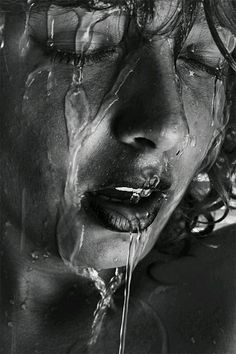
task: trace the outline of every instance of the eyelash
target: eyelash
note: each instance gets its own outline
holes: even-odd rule
[[[79,64],[80,60],[82,59],[82,55],[80,55],[74,52],[67,52],[51,47],[47,47],[47,53],[50,57],[52,62],[56,62],[75,65],[75,66]],[[96,51],[83,55],[83,63],[86,64],[98,63],[102,61],[104,59],[113,57],[114,54],[117,53],[117,47],[109,47],[107,48],[102,50]]]
[[[181,55],[177,58],[182,60],[188,63],[193,69],[196,68],[201,70],[211,75],[216,77],[218,79],[222,80],[225,75],[224,70],[225,66],[221,67],[223,68],[218,67],[216,68],[209,65],[203,63],[200,59],[188,56]]]

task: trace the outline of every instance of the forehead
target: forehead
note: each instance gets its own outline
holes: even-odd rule
[[[75,7],[82,7],[88,10],[97,10],[120,6],[129,10],[134,9],[137,18],[144,16],[149,18],[149,26],[151,30],[162,26],[164,22],[168,22],[181,13],[183,3],[185,8],[189,6],[187,5],[193,2],[198,4],[198,1],[190,0],[119,0],[0,0],[0,12],[2,10],[10,13],[25,12],[30,5],[33,4],[36,12],[43,8],[46,9],[51,5],[55,5],[59,7],[63,7],[68,9]]]
[[[194,22],[206,30],[207,25],[203,7],[199,7],[201,3],[197,0],[133,0],[135,1],[129,0],[30,0],[0,0],[0,10],[2,8],[9,12],[27,11],[27,4],[34,4],[34,12],[36,13],[48,9],[50,5],[54,5],[65,8],[68,12],[72,9],[78,7],[83,7],[89,9],[105,9],[109,7],[115,7],[120,6],[130,8],[133,3],[135,8],[135,9],[138,14],[145,12],[150,15],[148,18],[148,22],[145,27],[146,31],[155,32],[163,28],[171,32],[177,28],[179,24],[185,17],[186,21],[190,20],[186,17],[186,13],[190,14],[191,8],[196,6],[200,9],[197,16],[193,16]]]
[[[161,27],[165,24],[171,21],[172,22],[174,18],[181,14],[182,4],[187,4],[193,0],[137,0],[132,1],[130,0],[27,0],[0,0],[0,8],[9,13],[26,12],[28,7],[32,4],[35,12],[48,9],[51,5],[55,5],[59,7],[62,7],[69,11],[71,9],[78,7],[82,7],[88,10],[105,10],[112,7],[121,7],[124,9],[133,11],[138,21],[143,18],[148,19],[148,23],[147,30],[154,30]]]
[[[183,1],[179,0],[137,0],[133,1],[129,0],[27,0],[0,0],[0,8],[7,9],[21,8],[22,9],[26,8],[27,4],[32,3],[41,6],[48,6],[53,4],[64,7],[70,7],[83,6],[89,8],[105,8],[115,6],[124,6],[128,8],[133,7],[145,10],[157,8],[162,11],[166,11],[170,6],[175,7],[179,5],[177,4]]]

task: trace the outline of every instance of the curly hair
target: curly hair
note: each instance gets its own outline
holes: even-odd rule
[[[226,96],[227,103],[224,113],[224,124],[222,129],[216,138],[203,164],[201,169],[194,178],[178,208],[174,212],[167,225],[161,234],[156,244],[156,248],[161,252],[170,254],[178,257],[187,254],[193,239],[197,240],[201,240],[208,236],[214,229],[216,225],[225,219],[231,209],[236,209],[236,119],[234,116],[236,113],[236,108],[233,98],[236,94],[235,85],[235,74],[236,70],[235,51],[231,55],[223,44],[221,39],[216,29],[215,22],[229,29],[233,35],[236,35],[236,2],[227,0],[203,0],[205,14],[208,25],[214,40],[222,54],[229,64],[228,81],[231,83],[227,89]]]

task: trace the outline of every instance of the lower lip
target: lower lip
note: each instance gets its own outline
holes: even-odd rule
[[[107,200],[105,200],[101,197],[97,195],[96,196],[89,194],[86,199],[85,210],[90,213],[92,213],[99,223],[103,225],[104,227],[113,231],[124,232],[130,232],[137,233],[146,229],[151,225],[157,215],[158,212],[164,199],[162,194],[157,192],[153,192],[150,196],[146,198],[142,198],[137,204],[132,205],[126,204],[123,202],[114,202]]]

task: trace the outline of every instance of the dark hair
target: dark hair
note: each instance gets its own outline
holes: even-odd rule
[[[215,22],[229,29],[233,35],[236,35],[236,2],[232,0],[204,0],[204,9],[209,28],[217,46],[227,61],[230,67],[228,75],[228,79],[229,83],[226,95],[227,104],[224,112],[224,127],[214,142],[208,155],[204,162],[200,173],[194,178],[178,208],[174,212],[166,227],[160,236],[156,244],[156,248],[160,251],[178,257],[187,254],[193,239],[197,240],[201,240],[208,236],[214,229],[216,224],[222,221],[228,214],[230,209],[236,209],[236,117],[236,105],[234,108],[233,99],[236,93],[235,86],[235,81],[236,63],[234,57],[234,53],[231,55],[223,44],[219,35],[216,29]]]

